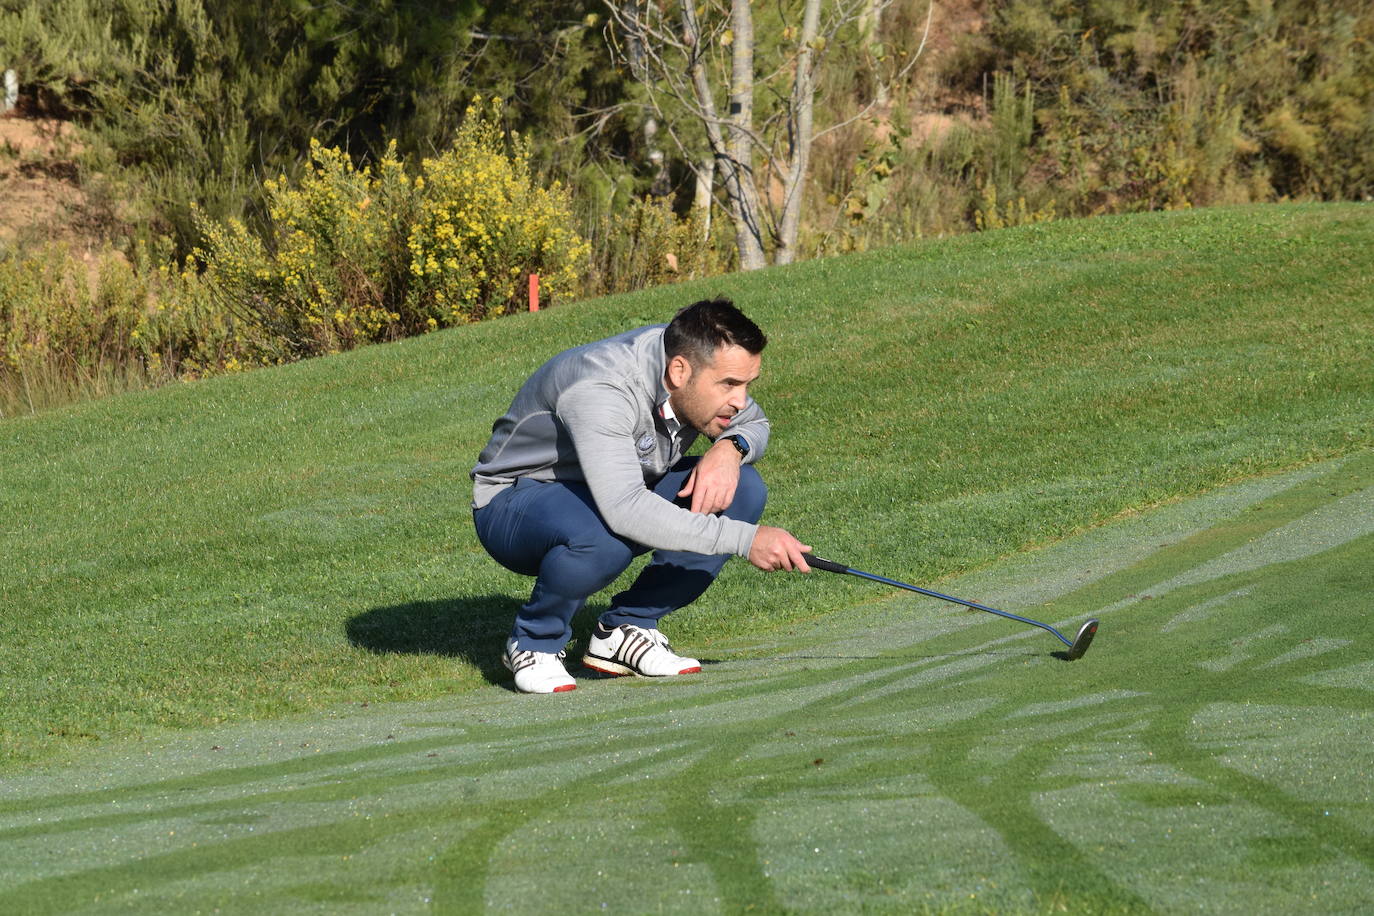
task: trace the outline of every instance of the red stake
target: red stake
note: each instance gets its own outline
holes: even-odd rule
[[[529,312],[535,312],[539,311],[539,279],[538,274],[531,273],[529,277]]]

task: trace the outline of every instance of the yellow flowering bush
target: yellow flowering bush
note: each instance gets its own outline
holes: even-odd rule
[[[393,306],[403,272],[396,260],[403,255],[404,227],[408,220],[413,188],[391,145],[376,167],[359,170],[343,152],[311,143],[311,170],[295,188],[282,178],[264,182],[270,230],[264,239],[239,221],[199,220],[204,243],[195,253],[205,266],[204,279],[224,309],[242,319],[256,361],[272,363],[348,349],[363,343],[394,338],[404,333],[401,316]]]
[[[136,249],[130,277],[137,278],[136,299],[142,306],[136,323],[130,334],[130,341],[151,381],[158,383],[175,379],[189,380],[244,369],[245,342],[233,317],[217,306],[193,259],[189,257],[180,265],[167,256],[153,256],[142,248]]]
[[[528,144],[519,141],[509,153],[496,123],[498,104],[490,116],[474,101],[451,149],[423,162],[416,178],[409,177],[391,145],[377,164],[358,169],[342,151],[311,144],[311,169],[294,188],[284,178],[265,182],[270,230],[260,236],[239,221],[200,221],[204,242],[196,254],[205,266],[205,279],[225,309],[242,319],[256,361],[275,362],[333,352],[505,313],[524,304],[529,274],[540,274],[541,298],[547,302],[570,292],[577,283],[590,248],[572,229],[571,203],[562,187],[538,188],[530,173]]]
[[[451,148],[439,157],[425,160],[418,183],[418,214],[407,239],[412,279],[408,307],[442,325],[468,322],[510,310],[523,302],[530,273],[540,274],[541,301],[551,302],[575,288],[591,248],[571,227],[573,217],[569,197],[563,187],[537,188],[530,173],[528,141],[516,137],[513,150],[507,154],[496,121],[500,103],[494,99],[490,118],[474,100]]]

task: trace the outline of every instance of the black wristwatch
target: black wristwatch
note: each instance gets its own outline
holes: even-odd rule
[[[741,436],[736,434],[724,437],[723,438],[731,443],[739,453],[742,459],[748,456],[750,449],[748,442]]]

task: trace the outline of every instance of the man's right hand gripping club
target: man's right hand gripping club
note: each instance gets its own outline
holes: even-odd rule
[[[749,550],[748,559],[751,564],[764,571],[782,570],[807,572],[811,571],[804,558],[805,554],[811,552],[812,548],[803,544],[785,529],[770,526],[760,525]]]

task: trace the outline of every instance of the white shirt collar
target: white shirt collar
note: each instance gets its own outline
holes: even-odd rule
[[[683,426],[681,422],[676,416],[671,406],[670,398],[665,386],[662,400],[659,403],[660,414],[664,421],[668,432],[672,436],[676,436]]]

